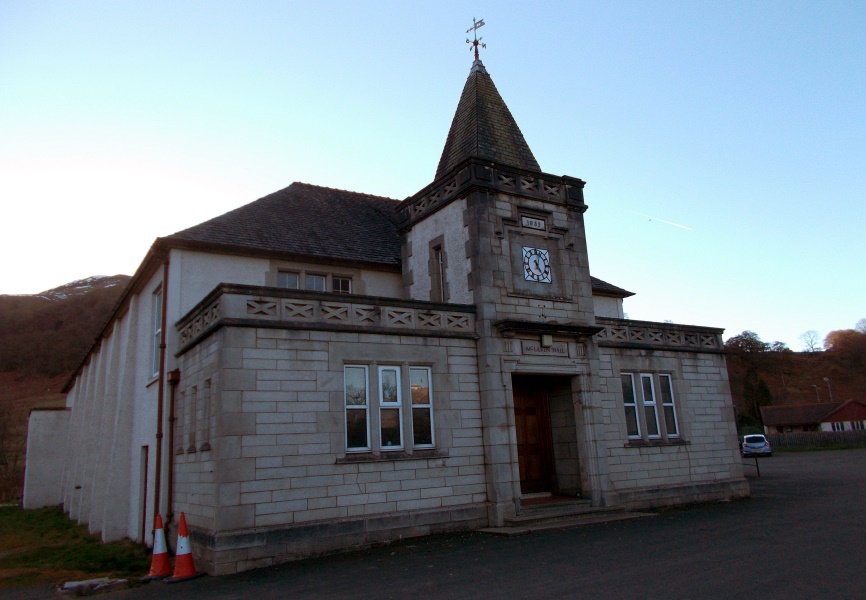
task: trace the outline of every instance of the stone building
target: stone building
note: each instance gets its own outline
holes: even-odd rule
[[[435,532],[498,526],[524,511],[529,498],[580,499],[594,507],[639,508],[746,496],[720,329],[623,319],[622,301],[632,293],[591,276],[585,236],[584,180],[543,172],[481,61],[476,59],[464,86],[433,183],[402,201],[298,183],[153,244],[106,328],[68,385],[67,410],[31,414],[25,507],[62,503],[68,514],[109,540],[125,537],[151,543],[154,514],[160,512],[172,526],[181,510],[186,514],[197,565],[213,574],[229,573],[333,550]]]

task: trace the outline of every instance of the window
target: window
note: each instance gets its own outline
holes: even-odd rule
[[[403,449],[402,422],[402,408],[400,378],[400,367],[379,367],[379,388],[381,443],[382,450]]]
[[[185,408],[184,412],[185,416],[184,426],[187,433],[188,441],[188,446],[186,452],[192,454],[196,453],[197,449],[196,444],[196,404],[198,391],[196,386],[193,386],[186,398]]]
[[[429,242],[428,266],[428,270],[430,278],[430,301],[435,302],[447,302],[449,297],[448,285],[446,275],[448,267],[448,259],[444,244],[444,236],[441,235]]]
[[[376,378],[372,400],[369,393],[369,383],[370,369],[364,365],[345,365],[344,370],[344,385],[347,452],[362,452],[374,450],[386,452],[407,450],[407,443],[413,449],[431,449],[435,447],[433,416],[432,374],[430,367],[408,366],[378,366],[374,371]],[[370,409],[378,416],[378,428],[374,423],[372,433],[370,426]],[[406,383],[401,376],[408,369],[408,389],[403,389]],[[403,434],[410,428],[412,433]]]
[[[660,392],[664,417],[665,428],[668,437],[674,437],[679,435],[678,430],[674,401],[672,384],[670,375],[662,374],[658,375],[660,386]]]
[[[844,431],[845,427],[843,422],[833,422],[832,425],[832,431]]]
[[[434,269],[433,276],[433,287],[432,294],[435,300],[441,302],[445,302],[444,291],[444,266],[443,255],[441,247],[435,247],[433,250],[433,265]]]
[[[299,273],[295,272],[279,271],[277,277],[277,286],[290,289],[299,289],[299,285],[300,277]]]
[[[152,375],[155,377],[160,374],[161,353],[162,321],[163,297],[162,287],[160,287],[152,294],[152,326],[153,336],[152,340],[153,344],[152,353]]]
[[[325,292],[325,287],[326,277],[323,275],[318,275],[306,274],[305,279],[305,289],[312,291],[318,291]]]
[[[667,374],[637,373],[621,373],[621,383],[627,434],[629,438],[654,440],[679,437],[673,388],[671,376]],[[661,406],[662,420],[659,419],[659,406]]]
[[[852,423],[854,431],[855,430],[864,430],[864,421],[860,420],[861,421],[853,421]]]
[[[413,443],[415,448],[434,447],[432,421],[432,392],[430,384],[431,372],[429,368],[421,367],[410,367],[410,385],[412,412]]]
[[[644,407],[645,422],[647,426],[647,433],[649,438],[660,438],[657,408],[653,385],[652,375],[640,374],[641,384],[641,394]]]
[[[369,450],[368,401],[367,366],[345,366],[344,371],[344,381],[346,420],[346,449],[351,451]]]
[[[197,416],[200,425],[201,433],[200,438],[202,442],[198,449],[201,451],[207,451],[211,450],[209,442],[210,433],[211,395],[211,379],[206,379],[201,394]]]
[[[641,437],[639,422],[637,418],[637,410],[636,399],[634,391],[633,377],[631,373],[623,373],[621,376],[627,431],[629,438]]]
[[[345,277],[340,277],[334,276],[332,279],[332,291],[338,293],[351,294],[351,278]]]

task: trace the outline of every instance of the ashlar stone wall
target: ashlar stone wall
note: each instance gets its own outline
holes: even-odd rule
[[[748,496],[748,485],[743,477],[741,460],[738,452],[736,428],[724,354],[600,347],[600,390],[607,427],[609,476],[619,504],[628,507],[645,507]],[[634,373],[666,374],[671,376],[679,435],[655,439],[629,439],[627,432],[620,375],[627,372]],[[659,418],[662,418],[662,406],[659,402]]]
[[[195,452],[177,450],[175,512],[186,511],[197,560],[211,573],[230,573],[339,548],[453,529],[468,529],[486,524],[486,493],[475,343],[473,339],[272,328],[227,326],[218,329],[182,356],[177,417],[209,431],[209,450],[200,450],[204,439],[197,432]],[[433,394],[435,449],[411,449],[411,393],[404,391],[403,421],[406,450],[391,453],[378,447],[376,368],[381,365],[430,367]],[[346,451],[344,382],[344,365],[365,365],[370,375],[369,390],[370,452],[351,453]],[[175,434],[188,449],[191,434],[180,424]],[[200,391],[208,384],[210,393],[206,417]],[[195,398],[195,410],[188,405]]]

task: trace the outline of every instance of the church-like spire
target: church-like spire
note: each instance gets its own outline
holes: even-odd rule
[[[445,144],[436,173],[437,180],[468,157],[487,159],[503,164],[533,171],[541,170],[512,115],[480,59],[476,58],[462,92]]]

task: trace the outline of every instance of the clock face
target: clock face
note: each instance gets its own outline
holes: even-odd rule
[[[550,258],[547,250],[527,247],[522,247],[524,278],[528,281],[544,283],[552,283],[551,275]]]

